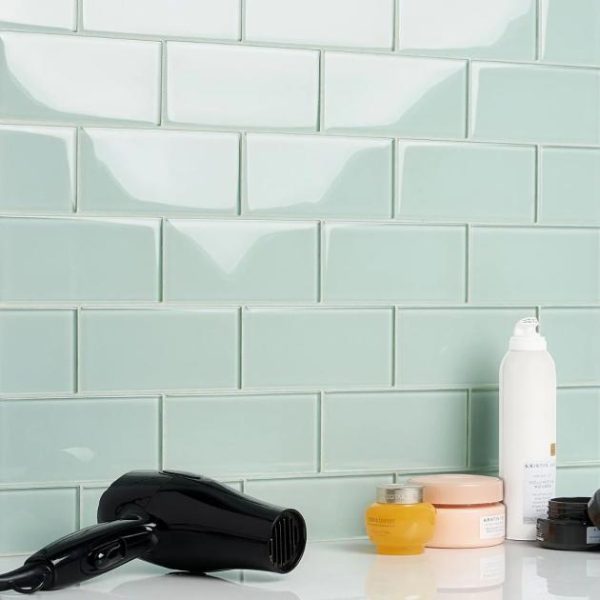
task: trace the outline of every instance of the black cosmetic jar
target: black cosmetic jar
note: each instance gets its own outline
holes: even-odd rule
[[[537,541],[542,547],[560,550],[591,550],[600,549],[600,530],[595,526],[593,521],[596,498],[592,499],[588,497],[559,497],[549,501],[547,518],[540,518],[537,522]]]

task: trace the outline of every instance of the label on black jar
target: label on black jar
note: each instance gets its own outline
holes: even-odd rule
[[[586,536],[586,544],[600,544],[600,530],[596,527],[587,527]]]

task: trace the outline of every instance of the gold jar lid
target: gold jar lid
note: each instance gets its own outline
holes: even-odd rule
[[[423,486],[414,484],[383,484],[376,487],[377,491],[376,498],[378,503],[387,504],[417,504],[423,502]]]

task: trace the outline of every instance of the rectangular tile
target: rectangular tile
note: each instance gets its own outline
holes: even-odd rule
[[[498,469],[499,438],[499,417],[498,390],[473,390],[470,395],[469,416],[470,442],[470,466],[477,469]]]
[[[384,483],[392,483],[392,475],[382,476],[346,478],[329,478],[263,481],[248,481],[246,485],[247,493],[274,504],[299,510],[306,519],[309,539],[313,541],[357,537],[366,535],[364,527],[364,512],[367,506],[375,501],[376,485]]]
[[[238,40],[240,36],[240,0],[129,0],[125,3],[120,0],[83,0],[82,11],[82,21],[84,30],[169,36],[176,36]]]
[[[466,86],[466,62],[457,60],[444,60],[383,55],[363,55],[344,53],[326,52],[324,67],[324,130],[334,132],[351,132],[364,131],[389,135],[449,137],[464,137],[465,130]]]
[[[317,121],[319,56],[316,51],[169,42],[167,46],[167,119],[174,123],[186,123],[228,127],[270,127],[312,131],[316,129]]]
[[[75,200],[75,128],[34,127],[3,125],[0,129],[0,210],[27,212],[72,212]]]
[[[501,360],[507,349],[507,344],[515,323],[520,319],[535,314],[533,309],[505,309],[460,308],[456,309],[402,309],[397,313],[397,364],[398,384],[448,385],[452,384],[463,385],[496,384]]]
[[[81,527],[87,527],[95,524],[98,522],[97,517],[97,513],[100,499],[107,487],[103,487],[101,488],[83,488],[81,491]]]
[[[559,464],[590,461],[600,461],[600,388],[558,389],[557,415],[558,435],[557,434]]]
[[[79,210],[86,211],[120,213],[133,212],[167,215],[188,212],[211,215],[216,214],[236,214],[238,201],[239,135],[232,133],[207,133],[187,131],[103,129],[89,128],[82,131],[79,138],[80,160]]]
[[[473,138],[544,143],[574,143],[595,144],[600,143],[600,112],[598,108],[600,93],[600,73],[592,70],[555,67],[491,63],[473,63],[471,74],[470,133]]]
[[[32,29],[47,29],[73,31],[76,27],[76,0],[3,0],[0,4],[0,27],[14,27]]]
[[[598,200],[600,196],[600,150],[588,148],[583,149],[569,148],[541,148],[541,186],[540,221],[550,223],[600,223],[600,204]]]
[[[52,121],[71,122],[76,119],[91,122],[110,120],[141,123],[158,123],[160,96],[160,65],[161,47],[159,42],[123,40],[101,38],[2,32],[0,36],[0,56],[2,63],[0,70],[0,114],[3,118],[34,121]]]
[[[247,0],[245,11],[245,39],[252,41],[281,42],[296,44],[313,44],[335,46],[347,46],[391,49],[393,44],[393,31],[394,5],[393,0],[329,0],[325,3],[321,0]]]
[[[246,158],[247,164],[246,196],[243,200],[242,210],[244,214],[262,216],[346,217],[364,217],[385,218],[390,216],[392,206],[392,140],[330,136],[248,134]]]
[[[397,146],[398,184],[398,203],[396,213],[401,218],[489,221],[518,221],[533,222],[535,197],[535,151],[533,147],[510,146],[506,145],[408,141],[400,140]]]
[[[95,480],[111,480],[132,469],[159,469],[159,414],[157,398],[79,398],[75,399],[8,400],[0,401],[0,482],[45,482]]]
[[[80,353],[81,389],[86,391],[99,390],[156,390],[236,387],[238,371],[237,340],[237,310],[224,309],[188,310],[82,310],[80,326]]]
[[[401,0],[399,4],[399,47],[400,51],[447,56],[460,56],[472,58],[486,58],[529,61],[535,59],[536,51],[536,0],[500,0],[484,4],[479,0]]]
[[[467,397],[464,391],[446,392],[396,392],[329,394],[324,397],[323,420],[323,464],[326,471],[371,469],[412,470],[435,468],[465,468],[467,457]],[[421,433],[431,427],[432,419],[444,426],[435,427],[435,434],[424,444]]]
[[[592,229],[535,228],[473,228],[471,234],[470,267],[470,299],[474,302],[489,303],[508,302],[533,304],[595,302],[598,298],[600,290],[600,257],[598,250],[600,243],[600,232]]]
[[[2,276],[0,283],[0,301],[81,300],[158,300],[158,272],[160,221],[147,219],[59,218],[8,218],[0,220],[0,237],[4,251],[0,256],[0,269]]]
[[[166,399],[164,420],[165,436],[165,467],[169,469],[196,472],[211,476],[281,473],[317,472],[317,396],[308,394],[300,395],[281,395],[190,397],[184,398],[170,397]],[[205,423],[211,423],[207,429]]]
[[[165,296],[167,300],[179,300],[316,301],[318,280],[318,227],[316,223],[301,222],[192,220],[168,220],[164,225],[165,245]]]
[[[59,538],[74,530],[76,526],[77,498],[75,489],[38,489],[36,490],[0,490],[0,513],[5,517],[2,521],[2,534],[0,538],[0,554],[6,554],[29,553],[40,549],[51,541]]]
[[[465,274],[466,232],[464,227],[432,227],[384,224],[326,224],[323,272],[323,291],[325,300],[347,300],[449,302],[463,302],[465,297]]]
[[[542,309],[541,316],[542,331],[548,340],[549,350],[556,363],[559,384],[600,383],[600,310],[596,309]]]
[[[600,468],[596,467],[578,467],[576,468],[559,468],[557,472],[557,496],[568,497],[588,497],[594,494],[597,489],[600,488]]]
[[[273,386],[293,386],[376,385],[387,386],[391,385],[392,314],[390,309],[353,310],[349,309],[308,309],[247,309],[243,311],[243,385],[248,387]]]
[[[541,34],[540,53],[541,60],[557,63],[595,65],[600,65],[600,39],[598,35],[598,28],[600,24],[600,6],[596,0],[579,0],[575,3],[571,0],[541,0],[540,9]]]
[[[38,393],[73,392],[75,383],[75,312],[67,310],[63,311],[41,310],[34,311],[2,310],[0,314],[0,393]]]

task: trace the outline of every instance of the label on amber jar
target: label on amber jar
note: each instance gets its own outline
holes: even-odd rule
[[[491,515],[480,517],[480,539],[491,539],[504,537],[505,533],[505,518],[504,514],[500,514],[496,515]]]
[[[543,518],[547,515],[548,501],[555,496],[556,474],[556,462],[554,458],[544,460],[527,462],[524,466],[523,486],[523,524],[536,524],[538,518]]]

